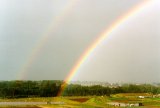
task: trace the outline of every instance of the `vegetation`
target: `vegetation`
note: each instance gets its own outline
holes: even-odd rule
[[[63,82],[58,80],[46,80],[42,81],[1,81],[0,84],[0,97],[3,98],[16,98],[33,97],[53,97],[57,96],[58,91],[61,89],[61,86]],[[75,84],[70,84],[66,86],[65,90],[62,95],[63,96],[102,96],[110,96],[111,94],[124,93],[144,93],[159,94],[160,92],[160,86],[156,86],[148,84],[135,85],[133,84],[125,84],[121,86],[111,87],[105,87],[100,85],[86,86],[79,85]]]
[[[130,103],[128,104],[135,103],[141,103],[144,105],[139,107],[142,108],[156,108],[160,107],[160,98],[155,94],[160,94],[160,86],[156,85],[156,86],[149,84],[142,84],[138,85],[132,84],[124,84],[120,86],[105,86],[105,87],[100,85],[86,86],[75,84],[68,84],[65,89],[62,95],[62,96],[57,97],[58,92],[60,91],[63,84],[63,82],[58,80],[46,80],[42,81],[1,81],[0,84],[0,102],[42,102],[46,104],[34,105],[18,105],[14,104],[14,105],[1,104],[0,107],[7,108],[67,108],[65,107],[72,108],[93,108],[97,107],[102,108],[119,108],[119,106],[115,106],[107,103],[117,102],[120,103]],[[143,96],[146,98],[139,98],[139,96]],[[131,107],[134,108],[140,108],[138,107]]]
[[[132,104],[133,103],[141,103],[144,105],[142,106],[131,107],[132,108],[159,108],[160,106],[160,98],[147,98],[141,99],[136,96],[141,95],[147,95],[148,97],[148,94],[134,93],[119,93],[121,94],[116,94],[109,96],[79,96],[55,97],[50,97],[32,98],[28,98],[10,99],[3,99],[3,101],[7,101],[11,102],[15,101],[16,102],[22,101],[23,102],[27,101],[30,102],[40,102],[45,101],[45,102],[49,101],[54,103],[50,104],[36,105],[33,106],[29,105],[22,105],[24,106],[16,105],[12,105],[14,106],[9,105],[3,106],[5,105],[0,105],[0,108],[125,108],[123,107],[121,107],[107,104],[113,102],[128,103]],[[86,101],[82,101],[83,98]],[[131,108],[129,107],[125,107],[126,108]],[[131,94],[131,98],[130,96]]]

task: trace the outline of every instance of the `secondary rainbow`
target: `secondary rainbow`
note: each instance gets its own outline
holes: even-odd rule
[[[24,78],[28,75],[25,75],[29,72],[27,72],[30,67],[38,57],[41,51],[43,51],[42,49],[43,47],[47,42],[50,38],[51,37],[53,36],[53,33],[57,32],[56,31],[61,25],[70,12],[75,7],[78,2],[78,0],[70,0],[70,2],[69,0],[63,9],[54,19],[54,20],[51,21],[47,28],[43,33],[41,37],[37,42],[33,48],[30,54],[27,55],[29,55],[26,59],[25,63],[22,65],[20,70],[19,70],[17,75],[18,79],[26,79]],[[51,34],[52,33],[52,36]]]
[[[141,12],[143,11],[141,10],[145,10],[146,7],[150,5],[148,4],[151,4],[151,0],[147,0],[135,6],[126,13],[119,18],[115,21],[106,29],[105,30],[101,35],[100,33],[100,36],[87,48],[81,56],[73,67],[70,71],[68,75],[65,79],[63,84],[62,85],[60,90],[58,94],[58,96],[62,95],[62,94],[64,91],[67,85],[67,84],[73,77],[79,69],[81,66],[91,54],[98,45],[103,41],[113,32],[121,25],[126,21],[137,14]]]

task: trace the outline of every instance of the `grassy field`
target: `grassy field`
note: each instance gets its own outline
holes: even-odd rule
[[[10,105],[0,105],[1,108],[3,107],[4,108],[119,108],[119,106],[108,105],[110,104],[107,104],[112,102],[121,103],[141,103],[144,105],[142,106],[136,107],[132,106],[132,108],[160,108],[160,98],[155,98],[149,97],[151,98],[147,98],[141,99],[137,97],[140,96],[150,96],[150,94],[138,94],[140,93],[135,94],[131,93],[126,93],[128,94],[119,94],[111,95],[110,97],[104,96],[89,96],[81,97],[83,96],[69,97],[58,97],[40,98],[29,98],[11,99],[0,99],[0,102],[49,102],[52,104],[40,105],[36,105],[32,106],[24,105],[23,106],[19,105],[14,105],[16,106]]]

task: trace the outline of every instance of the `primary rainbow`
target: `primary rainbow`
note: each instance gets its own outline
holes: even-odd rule
[[[108,37],[111,33],[115,31],[115,29],[116,29],[126,21],[132,17],[136,15],[147,7],[151,2],[151,0],[147,0],[135,6],[126,13],[119,18],[115,21],[101,34],[100,35],[91,45],[87,48],[78,60],[71,70],[68,75],[65,79],[63,84],[62,85],[60,90],[58,94],[58,96],[62,95],[62,94],[64,91],[67,85],[67,84],[73,77],[79,69],[81,66],[91,54],[98,45]]]

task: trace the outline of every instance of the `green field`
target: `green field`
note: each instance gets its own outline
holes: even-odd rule
[[[132,106],[131,108],[160,108],[160,98],[155,98],[149,97],[141,99],[137,97],[140,96],[148,96],[151,94],[144,94],[135,93],[137,94],[132,93],[128,93],[126,94],[119,94],[111,95],[110,97],[106,96],[82,96],[64,97],[57,97],[39,98],[29,98],[11,99],[0,99],[0,102],[49,102],[49,104],[43,105],[33,105],[35,106],[27,105],[0,105],[0,107],[16,108],[119,108],[119,106],[116,106],[108,104],[109,103],[114,103],[112,102],[119,103],[126,103],[124,104],[131,103],[141,103],[144,105],[142,106]],[[130,106],[126,107],[124,108],[129,108],[129,107]],[[122,105],[121,107],[123,107]]]

